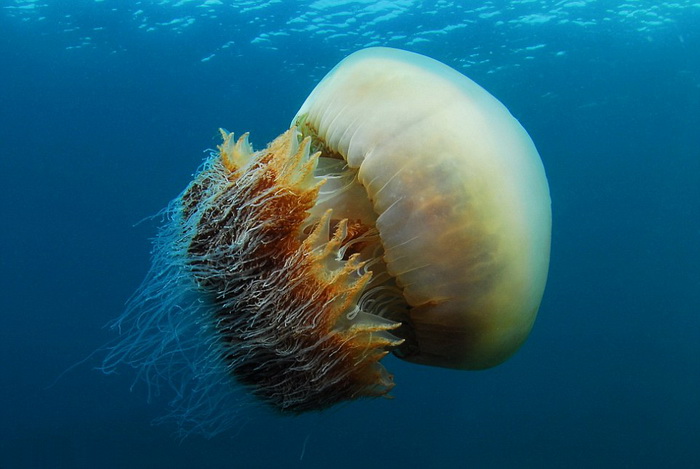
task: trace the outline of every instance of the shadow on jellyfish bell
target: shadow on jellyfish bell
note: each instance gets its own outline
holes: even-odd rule
[[[527,338],[542,299],[549,263],[551,216],[548,185],[539,155],[527,133],[502,104],[473,81],[445,65],[419,54],[388,48],[368,48],[352,54],[332,69],[310,94],[287,129],[262,151],[254,151],[245,133],[238,139],[222,129],[223,142],[213,151],[188,186],[164,211],[164,222],[154,242],[152,266],[144,282],[113,325],[120,335],[106,350],[102,370],[109,374],[124,366],[132,367],[153,393],[172,390],[171,413],[184,435],[197,431],[212,436],[233,424],[241,393],[285,415],[321,410],[345,401],[387,395],[394,386],[393,377],[380,362],[389,352],[411,363],[462,370],[476,370],[496,366],[514,353]]]

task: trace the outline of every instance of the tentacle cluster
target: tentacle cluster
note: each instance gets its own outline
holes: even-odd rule
[[[245,135],[234,142],[233,134],[222,131],[223,142],[168,211],[168,220],[156,242],[151,273],[117,325],[124,329],[123,341],[112,349],[104,368],[109,371],[124,361],[139,369],[149,382],[164,376],[178,391],[184,421],[194,413],[206,413],[202,421],[216,421],[232,378],[245,385],[253,394],[279,411],[295,413],[325,408],[339,402],[360,397],[387,395],[394,381],[378,361],[402,341],[389,332],[400,325],[381,314],[401,294],[372,280],[372,265],[377,263],[382,250],[375,229],[353,220],[334,219],[330,209],[319,215],[310,216],[324,179],[314,174],[319,154],[309,154],[310,139],[299,140],[298,132],[293,127],[260,152],[254,152]],[[384,289],[392,294],[382,300]]]

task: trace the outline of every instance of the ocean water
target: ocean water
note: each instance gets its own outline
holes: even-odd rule
[[[608,2],[591,0],[447,1],[391,0],[245,1],[16,1],[0,3],[0,468],[438,467],[471,468],[700,467],[700,4],[697,0]],[[167,411],[169,395],[152,396],[130,369],[104,376],[97,350],[116,335],[106,325],[119,314],[149,268],[150,243],[159,223],[153,216],[184,188],[210,148],[219,143],[218,127],[250,135],[256,150],[283,131],[317,81],[342,58],[355,50],[374,45],[397,47],[431,56],[466,74],[499,98],[530,133],[542,156],[550,184],[553,213],[552,257],[548,285],[535,327],[525,346],[505,364],[487,371],[461,372],[410,365],[390,356],[383,361],[395,376],[394,398],[358,401],[298,417],[280,417],[255,406],[241,406],[235,427],[210,439],[196,434],[180,440],[172,423],[152,424]]]

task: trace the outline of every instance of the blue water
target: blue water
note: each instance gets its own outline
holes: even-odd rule
[[[556,467],[700,467],[700,3],[694,0],[613,2],[524,0],[487,2],[330,0],[308,1],[102,1],[46,2],[23,0],[0,2],[0,215],[0,468],[399,467],[539,468]],[[257,149],[284,130],[312,87],[335,63],[354,50],[371,45],[397,46],[434,57],[465,73],[503,101],[527,129],[541,152],[551,187],[554,223],[550,277],[538,319],[528,343],[507,363],[484,372],[462,372],[414,366],[389,356],[384,362],[395,375],[394,399],[364,400],[296,418],[278,417],[256,407],[242,407],[237,427],[209,440],[197,435],[178,441],[173,426],[150,423],[167,411],[167,395],[147,397],[147,388],[128,370],[107,377],[94,369],[101,363],[97,355],[69,369],[115,336],[105,325],[119,314],[148,269],[150,244],[158,223],[150,218],[186,185],[208,149],[219,143],[218,128],[250,133]]]

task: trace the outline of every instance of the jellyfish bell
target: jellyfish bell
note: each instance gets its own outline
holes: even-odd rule
[[[475,83],[445,65],[420,55],[388,48],[371,48],[349,55],[316,86],[292,121],[292,126],[261,151],[254,151],[246,133],[238,139],[222,130],[223,141],[181,195],[171,203],[155,246],[150,274],[117,323],[123,336],[110,350],[103,366],[107,372],[126,362],[151,384],[163,379],[176,391],[174,412],[182,425],[213,428],[224,427],[232,411],[227,400],[237,383],[270,407],[289,414],[322,409],[350,399],[387,395],[394,385],[392,376],[379,361],[390,352],[413,363],[460,369],[482,369],[497,365],[514,353],[527,337],[537,313],[547,276],[551,218],[547,180],[535,147],[525,131],[502,104]]]
[[[395,278],[410,308],[406,323],[407,342],[396,353],[407,360],[430,365],[464,369],[487,368],[501,363],[517,350],[530,332],[542,297],[548,271],[551,224],[550,199],[544,170],[535,146],[520,124],[497,99],[465,76],[443,64],[422,55],[389,48],[371,48],[354,53],[335,67],[315,88],[292,121],[325,154],[341,156],[354,170],[377,215],[376,225],[382,241],[387,271]]]

